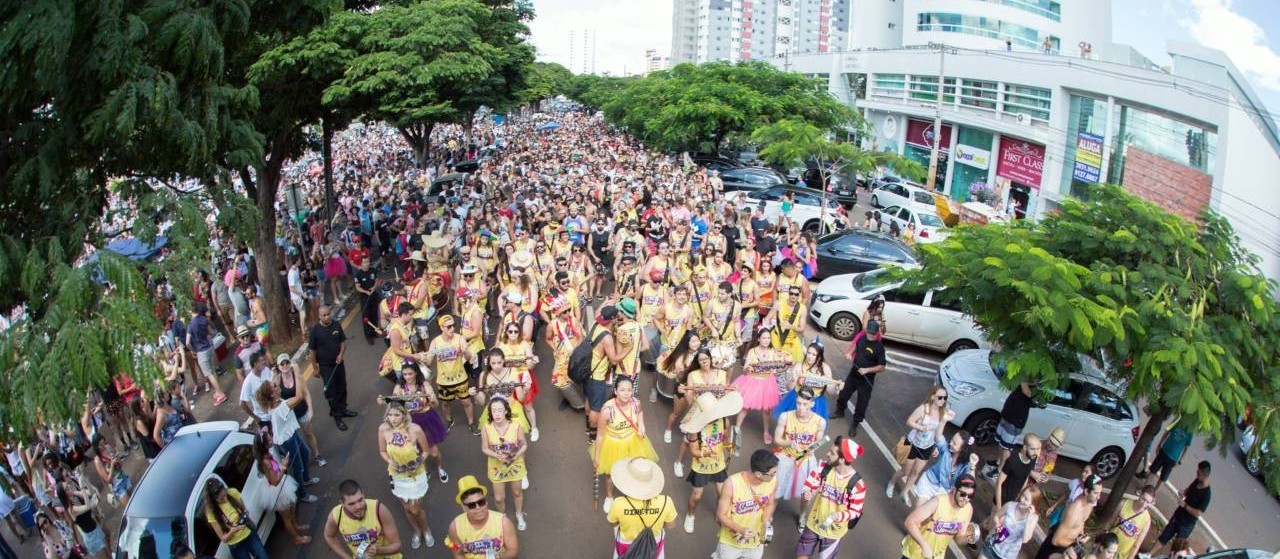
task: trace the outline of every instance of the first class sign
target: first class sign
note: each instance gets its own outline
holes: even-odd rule
[[[1044,166],[1045,152],[1045,146],[1014,138],[1001,136],[999,146],[999,154],[996,175],[1016,183],[1039,189]]]

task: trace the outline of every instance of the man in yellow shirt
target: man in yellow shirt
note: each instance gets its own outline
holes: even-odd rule
[[[1151,524],[1151,516],[1150,511],[1155,505],[1154,486],[1144,486],[1140,489],[1137,501],[1126,500],[1122,503],[1117,521],[1112,532],[1118,539],[1119,547],[1116,557],[1120,559],[1134,559],[1137,555],[1142,542],[1144,541]]]
[[[518,555],[518,535],[513,523],[504,515],[493,511],[487,507],[487,488],[479,483],[475,476],[468,475],[459,479],[456,501],[463,509],[463,513],[455,518],[450,524],[445,544],[451,552],[453,559],[484,559],[491,557],[498,559],[515,559]]]
[[[719,496],[716,517],[721,526],[715,553],[717,559],[759,559],[763,556],[765,544],[772,538],[772,520],[776,505],[775,495],[777,486],[778,457],[771,451],[759,448],[750,456],[750,471],[742,472],[730,476]]]
[[[467,421],[473,435],[478,435],[479,427],[474,420],[474,406],[469,394],[469,377],[465,369],[466,363],[475,359],[464,337],[457,333],[455,319],[450,315],[444,315],[437,319],[442,333],[430,342],[425,365],[435,364],[437,388],[437,396],[441,404],[441,412],[445,421],[451,426],[453,425],[452,407],[450,403],[454,401],[461,401]]]
[[[615,488],[624,496],[613,501],[607,513],[607,520],[615,529],[615,556],[623,556],[643,530],[652,529],[657,545],[656,559],[665,559],[665,531],[674,526],[677,514],[676,505],[670,497],[661,494],[665,481],[664,474],[657,463],[646,458],[630,458],[617,461],[609,472]]]

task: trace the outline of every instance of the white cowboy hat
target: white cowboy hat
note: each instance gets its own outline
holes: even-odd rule
[[[517,268],[528,268],[532,266],[534,259],[532,254],[527,251],[517,251],[510,258],[510,265]]]
[[[426,260],[421,250],[416,250],[411,252],[409,260],[413,261],[426,262]]]
[[[693,402],[689,411],[678,426],[683,433],[694,433],[699,432],[714,420],[738,414],[743,409],[744,403],[742,396],[736,391],[730,391],[718,398],[711,392],[702,392]]]
[[[647,458],[638,457],[621,459],[614,464],[610,472],[610,477],[615,487],[626,496],[638,499],[649,500],[659,495],[664,487],[665,479],[662,469],[658,464]]]

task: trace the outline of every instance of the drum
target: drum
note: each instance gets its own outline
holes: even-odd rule
[[[675,399],[677,394],[676,390],[677,384],[677,380],[674,375],[670,376],[663,372],[659,371],[656,375],[656,388],[659,394],[668,399]]]
[[[574,410],[581,411],[585,409],[585,400],[581,392],[576,384],[572,382],[568,382],[564,387],[557,387],[563,398],[569,402],[569,404]]]
[[[708,349],[712,359],[712,366],[719,369],[728,370],[736,360],[737,346],[734,342],[714,341],[708,342]]]

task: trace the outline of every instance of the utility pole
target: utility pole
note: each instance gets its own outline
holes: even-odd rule
[[[935,110],[935,118],[933,126],[934,136],[932,143],[929,168],[926,186],[928,191],[934,192],[937,186],[936,181],[939,159],[940,144],[942,139],[942,109],[945,86],[945,56],[946,48],[944,43],[938,43],[940,57],[938,79],[938,85]]]

